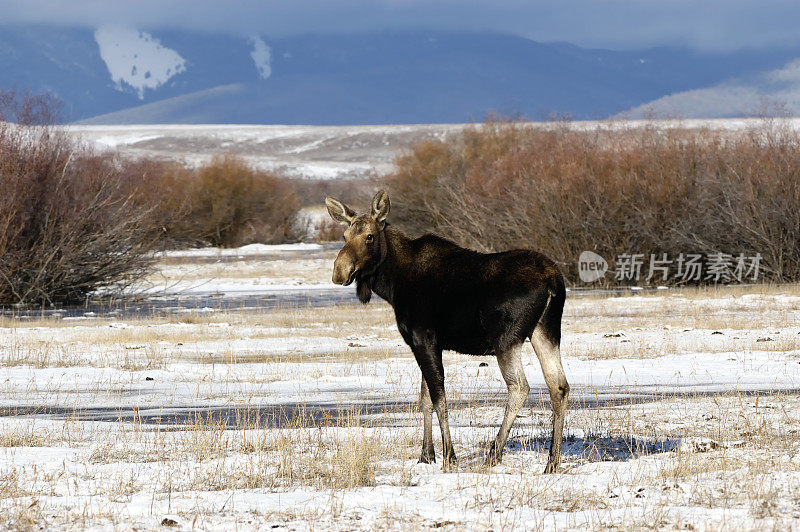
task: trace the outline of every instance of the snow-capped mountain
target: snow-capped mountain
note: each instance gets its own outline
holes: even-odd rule
[[[775,70],[769,70],[727,80],[715,85],[681,92],[665,96],[636,107],[629,112],[628,116],[635,118],[647,115],[716,118],[761,115],[777,115],[800,116],[800,60],[793,60]]]
[[[586,49],[564,43],[540,43],[516,36],[488,33],[428,31],[401,31],[343,35],[314,35],[274,38],[265,35],[240,37],[187,31],[152,31],[135,28],[68,29],[37,26],[0,26],[0,87],[52,92],[64,102],[64,120],[92,123],[246,123],[327,124],[449,122],[481,120],[490,112],[540,119],[556,113],[580,118],[604,118],[674,94],[718,85],[728,79],[753,76],[753,72],[777,70],[800,55],[797,50],[768,50],[702,54],[683,49],[664,48],[626,52]]]
[[[117,90],[123,91],[130,88],[137,92],[140,100],[144,100],[144,93],[146,89],[154,90],[167,83],[170,79],[186,70],[186,60],[174,50],[165,47],[148,33],[128,28],[100,28],[93,33],[98,46],[100,55],[106,65]]]

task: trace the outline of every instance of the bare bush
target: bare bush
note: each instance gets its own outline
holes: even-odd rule
[[[34,93],[22,91],[0,89],[0,120],[30,126],[48,126],[58,123],[60,110],[63,104],[52,93]]]
[[[319,207],[325,202],[321,201],[327,196],[333,196],[349,204],[362,204],[370,201],[372,196],[373,178],[367,179],[329,179],[317,180],[307,179],[294,181],[295,185],[304,207],[313,206]],[[332,220],[326,214],[319,220],[310,219],[306,221],[305,233],[309,235],[317,242],[341,241],[345,228]]]
[[[800,139],[796,132],[773,121],[765,121],[757,128],[734,132],[705,129],[659,128],[649,125],[628,129],[609,127],[581,131],[564,122],[541,129],[514,122],[492,122],[465,129],[461,135],[448,141],[425,141],[397,159],[395,172],[384,179],[393,194],[393,220],[412,234],[433,230],[462,244],[487,251],[526,247],[540,250],[560,262],[569,280],[577,279],[577,258],[584,249],[609,257],[632,253],[676,256],[680,253],[760,253],[763,257],[762,280],[785,281],[800,280],[800,252],[797,245],[800,230]]]
[[[92,291],[111,284],[122,286],[142,273],[150,261],[149,253],[158,237],[152,222],[153,206],[140,203],[136,198],[148,184],[144,177],[122,176],[114,158],[97,156],[71,142],[64,133],[50,127],[0,122],[0,304],[80,302]],[[35,101],[21,102],[12,118],[30,117],[43,122],[48,112],[43,102]],[[11,107],[13,96],[2,92],[3,111]]]
[[[236,157],[228,155],[214,158],[210,163],[194,170],[171,167],[163,168],[161,184],[162,192],[172,214],[171,220],[164,221],[167,232],[173,239],[186,242],[202,242],[217,246],[236,246],[252,242],[275,243],[294,239],[292,223],[299,209],[299,198],[291,182],[270,173],[255,170]]]
[[[367,179],[336,179],[299,179],[292,182],[294,185],[303,207],[312,206],[318,206],[325,201],[321,201],[327,196],[333,196],[348,204],[355,203],[362,200],[366,201],[371,199],[370,191],[364,189],[368,181]]]
[[[322,219],[313,227],[313,233],[315,241],[320,242],[337,242],[342,240],[346,227],[332,220],[326,219]]]

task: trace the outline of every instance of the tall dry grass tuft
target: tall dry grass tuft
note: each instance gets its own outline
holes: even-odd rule
[[[565,122],[544,128],[497,121],[466,128],[460,135],[444,141],[427,140],[396,159],[396,171],[384,179],[393,196],[393,222],[415,235],[430,230],[468,246],[487,251],[526,247],[540,250],[561,263],[569,280],[577,280],[577,258],[583,250],[592,250],[611,260],[622,253],[667,254],[674,258],[680,253],[762,254],[762,280],[779,282],[800,280],[800,162],[800,135],[780,121],[765,120],[757,127],[735,132],[706,129],[664,128],[648,125],[623,130],[610,125],[592,130],[580,130]]]

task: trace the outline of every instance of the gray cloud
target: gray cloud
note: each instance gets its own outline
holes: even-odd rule
[[[181,28],[279,36],[303,33],[323,33],[410,28],[486,30],[512,33],[540,41],[569,41],[580,45],[621,49],[673,44],[684,44],[706,50],[800,45],[800,34],[796,27],[800,19],[800,2],[784,0],[763,0],[757,3],[749,0],[587,0],[548,1],[536,0],[292,0],[139,0],[133,3],[102,0],[63,1],[43,0],[0,0],[0,23],[36,23],[91,27],[111,24],[153,29]]]

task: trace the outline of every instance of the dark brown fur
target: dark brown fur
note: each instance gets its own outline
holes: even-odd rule
[[[373,292],[393,306],[399,331],[414,354],[423,375],[422,394],[424,403],[427,390],[432,405],[437,413],[442,431],[445,465],[455,460],[447,426],[442,349],[473,355],[505,355],[518,347],[540,327],[546,348],[536,350],[541,359],[540,351],[558,350],[561,335],[560,326],[565,294],[563,278],[557,266],[548,258],[532,250],[516,250],[499,253],[486,254],[462,248],[445,239],[432,235],[411,239],[386,224],[389,202],[385,193],[379,192],[373,201],[372,215],[359,215],[331,197],[327,200],[329,212],[335,220],[350,224],[345,233],[345,243],[334,264],[333,282],[340,284],[356,283],[358,299],[367,304]],[[551,390],[551,396],[565,405],[568,386],[562,370]],[[560,449],[552,449],[548,470],[557,470],[560,455],[561,432],[555,437],[556,419],[554,415],[554,442]],[[420,461],[435,460],[432,443],[425,440]],[[528,385],[523,376],[508,382],[527,393]],[[503,449],[493,448],[489,461],[498,461]],[[499,435],[496,443],[503,447],[507,433]]]

